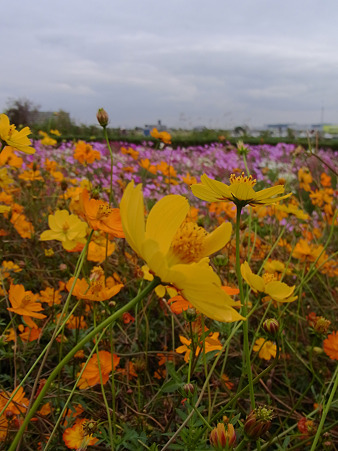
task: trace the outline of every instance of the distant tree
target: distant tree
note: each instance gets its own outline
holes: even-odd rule
[[[17,99],[9,99],[7,102],[7,108],[5,112],[9,118],[11,123],[15,124],[17,126],[30,126],[30,127],[34,124],[36,116],[38,115],[40,107],[28,99],[24,98],[19,98]]]
[[[233,134],[236,136],[241,136],[243,137],[247,135],[247,127],[245,126],[236,126],[233,130]]]

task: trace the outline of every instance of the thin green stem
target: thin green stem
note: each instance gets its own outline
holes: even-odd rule
[[[33,417],[41,402],[51,385],[62,369],[74,356],[76,352],[82,349],[86,343],[93,339],[99,332],[121,317],[126,312],[135,306],[155,288],[160,282],[159,278],[155,277],[153,281],[138,295],[128,303],[99,324],[99,325],[85,336],[62,360],[51,373],[40,393],[37,397],[29,412],[27,414],[8,451],[14,451],[19,442],[31,419]]]
[[[338,385],[338,364],[332,379],[333,380],[335,381],[329,398],[327,402],[323,411],[321,419],[310,451],[314,451],[317,449],[316,446],[321,435],[325,420],[336,392]]]
[[[97,361],[99,373],[100,383],[102,395],[107,414],[108,424],[108,432],[110,441],[111,449],[113,451],[114,451],[114,446],[112,429],[112,425],[109,407],[106,395],[103,381],[101,365],[99,351],[97,346],[96,351]],[[94,304],[94,328],[96,328],[96,304]],[[95,337],[95,342],[97,342],[97,337]]]
[[[107,145],[110,155],[111,166],[110,175],[110,186],[109,201],[109,205],[111,205],[113,201],[116,206],[116,202],[115,199],[113,195],[113,154],[109,141],[109,139],[106,126],[103,127],[103,128],[105,140],[106,140]]]
[[[44,451],[46,451],[51,442],[54,435],[59,425],[63,418],[63,416],[66,411],[68,407],[68,405],[72,398],[74,393],[75,393],[78,383],[81,378],[83,373],[86,368],[89,361],[94,353],[97,349],[100,342],[106,330],[105,328],[101,333],[99,337],[89,355],[85,363],[81,369],[78,375],[75,383],[68,397],[64,406],[54,427],[52,432],[51,433],[44,449]]]
[[[244,295],[242,279],[240,267],[240,226],[241,212],[242,208],[237,205],[236,218],[236,272],[240,294],[240,298],[242,305],[242,316],[247,317],[248,310],[247,305],[247,299],[245,299]],[[248,319],[245,321],[243,321],[243,335],[244,341],[243,345],[244,351],[244,362],[248,379],[251,406],[252,410],[255,408],[255,400],[253,387],[251,366],[250,359],[250,355],[248,331],[249,331]]]

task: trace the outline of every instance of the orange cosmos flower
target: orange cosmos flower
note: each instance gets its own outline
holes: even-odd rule
[[[40,298],[41,302],[45,302],[46,303],[50,306],[56,305],[61,303],[62,298],[60,294],[60,290],[55,290],[54,288],[48,287],[44,290],[40,290]]]
[[[311,192],[311,188],[310,184],[311,184],[313,180],[310,170],[306,167],[303,167],[299,169],[298,173],[299,187],[304,189],[306,191]]]
[[[22,341],[27,342],[31,342],[36,340],[40,338],[42,330],[41,328],[35,328],[25,327],[23,332],[20,334],[19,334]]]
[[[74,150],[74,158],[80,162],[82,164],[91,164],[96,160],[100,160],[101,158],[100,152],[96,150],[94,150],[92,146],[83,141],[79,141],[76,146]]]
[[[11,402],[6,408],[4,413],[9,416],[12,415],[19,415],[25,413],[29,404],[29,400],[25,397],[25,393],[23,387],[20,387],[14,396]],[[10,397],[11,397],[15,390],[10,394],[5,391],[0,393],[0,410],[2,410],[5,405]]]
[[[154,174],[156,174],[157,170],[156,166],[155,166],[151,164],[149,159],[141,159],[139,163],[139,164],[141,167],[141,168],[145,169],[151,173]]]
[[[135,370],[134,364],[130,361],[127,364],[126,362],[125,368],[119,368],[117,371],[119,374],[127,376],[130,379],[139,377]]]
[[[22,269],[16,264],[12,261],[6,261],[4,260],[1,265],[0,270],[1,273],[3,278],[7,278],[10,277],[11,273],[17,273],[22,271]]]
[[[19,175],[19,178],[28,182],[29,181],[43,181],[43,179],[39,170],[25,170],[27,171],[23,171],[23,173]]]
[[[78,383],[78,387],[81,389],[85,389],[89,387],[92,387],[100,383],[100,373],[98,363],[98,357],[96,352],[91,358],[88,363]],[[117,355],[113,354],[113,363],[111,353],[107,351],[99,351],[99,357],[100,367],[102,378],[103,385],[107,382],[110,374],[113,368],[115,370],[119,363],[120,359]],[[82,363],[82,367],[86,364]]]
[[[331,187],[331,176],[327,175],[326,173],[322,173],[321,176],[321,185],[324,187]]]
[[[27,220],[26,216],[22,213],[18,213],[14,210],[13,212],[13,206],[12,209],[12,216],[10,220],[16,230],[22,238],[31,238],[34,233],[34,228],[33,224],[29,221]]]
[[[168,132],[164,131],[160,132],[155,128],[153,128],[150,133],[151,136],[157,139],[160,139],[163,143],[167,144],[171,144],[171,136]]]
[[[114,278],[110,277],[106,279],[103,272],[102,268],[98,267],[94,267],[91,273],[89,281],[85,279],[77,279],[76,284],[73,291],[73,295],[79,299],[83,299],[91,301],[104,301],[111,298],[117,294],[118,294],[124,285],[115,282]],[[73,276],[68,282],[66,286],[67,290],[70,291],[74,280]]]
[[[334,360],[338,360],[338,331],[334,331],[324,340],[323,345],[324,352],[332,359]]]
[[[68,449],[73,449],[86,450],[88,446],[95,445],[99,439],[94,437],[86,431],[84,427],[89,420],[85,418],[83,419],[77,419],[75,423],[72,427],[65,430],[63,434],[63,439]]]
[[[25,291],[24,285],[15,285],[11,284],[9,292],[9,299],[11,303],[12,307],[6,309],[18,314],[41,319],[47,316],[38,312],[44,309],[39,302],[36,302],[40,295],[34,294],[30,291]]]
[[[173,313],[178,314],[182,313],[182,312],[187,310],[190,308],[194,308],[192,304],[181,296],[182,295],[177,295],[168,300],[168,304],[170,305],[170,309],[171,309]]]
[[[219,336],[219,332],[213,332],[209,336],[205,338],[205,345],[202,340],[196,347],[195,354],[197,356],[204,351],[205,346],[205,353],[211,352],[215,350],[221,350],[222,346],[218,338]],[[175,349],[177,353],[185,353],[184,359],[187,363],[190,359],[191,347],[191,340],[187,339],[183,336],[179,336],[180,340],[183,345]]]
[[[128,312],[124,312],[126,313],[123,313],[122,317],[124,324],[129,324],[130,322],[134,323],[135,322],[135,318]]]
[[[93,230],[100,230],[114,236],[115,237],[124,238],[124,234],[121,221],[120,212],[119,208],[111,208],[106,201],[90,199],[87,189],[84,189],[80,198],[80,203],[83,215],[83,216]]]
[[[221,377],[221,379],[225,386],[230,390],[232,390],[234,386],[234,383],[231,382],[228,375],[224,373],[223,373]]]
[[[272,356],[274,359],[276,356],[276,350],[277,352],[276,344],[268,340],[266,342],[264,338],[259,338],[255,341],[255,345],[253,347],[253,351],[258,352],[259,352],[259,357],[262,359],[266,360],[270,360]]]

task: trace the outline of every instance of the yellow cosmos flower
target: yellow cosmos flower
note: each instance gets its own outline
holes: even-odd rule
[[[263,338],[258,338],[255,342],[253,349],[254,352],[259,352],[259,357],[262,359],[266,360],[270,360],[272,356],[274,358],[276,357],[277,347],[274,343],[268,340],[267,341]]]
[[[6,143],[13,148],[28,154],[35,154],[35,149],[31,147],[31,142],[28,136],[31,132],[28,126],[19,131],[17,131],[14,124],[11,125],[8,116],[4,114],[0,114],[0,140]]]
[[[85,242],[84,238],[87,232],[87,224],[79,219],[78,215],[71,214],[66,210],[57,210],[54,215],[48,215],[48,223],[51,230],[44,231],[40,236],[40,240],[44,241],[51,240],[57,240],[62,242],[62,246],[67,250],[72,250],[76,246],[78,242]]]
[[[292,296],[295,286],[290,287],[286,284],[282,282],[275,280],[274,274],[265,273],[262,277],[257,275],[252,272],[249,266],[248,262],[244,262],[241,266],[241,272],[242,276],[246,282],[250,285],[251,289],[255,292],[263,292],[270,296],[274,301],[284,303],[289,302],[293,302],[298,296]]]
[[[256,192],[255,192],[253,188],[257,181],[251,177],[244,176],[244,171],[241,176],[236,177],[235,173],[230,175],[230,186],[216,180],[209,178],[205,173],[201,177],[201,183],[192,185],[191,188],[194,195],[199,198],[208,202],[227,201],[233,201],[238,207],[243,207],[248,204],[253,206],[263,204],[269,204],[278,202],[282,199],[289,197],[292,193],[275,198],[272,197],[284,192],[284,185],[278,185]]]
[[[132,181],[127,187],[123,195],[120,206],[121,218],[126,240],[136,253],[145,260],[151,272],[157,275],[164,283],[172,285],[179,290],[184,298],[193,304],[196,309],[207,316],[218,321],[229,322],[245,319],[232,308],[237,304],[221,288],[221,282],[210,266],[208,256],[223,248],[229,240],[232,228],[230,223],[224,223],[214,231],[209,234],[202,228],[191,222],[184,222],[189,210],[189,205],[186,199],[179,195],[171,195],[163,197],[152,209],[145,224],[142,184],[135,186]]]

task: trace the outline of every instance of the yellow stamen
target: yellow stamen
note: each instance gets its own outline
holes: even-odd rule
[[[62,226],[62,229],[65,234],[68,230],[69,230],[70,226],[66,220]]]
[[[277,279],[274,274],[268,273],[264,273],[262,277],[264,281],[265,284],[268,284],[269,282],[277,280]]]
[[[106,204],[103,203],[99,205],[96,217],[96,219],[100,219],[104,217],[108,217],[112,211],[112,209]]]
[[[177,232],[172,242],[171,249],[174,255],[179,258],[180,262],[185,263],[190,263],[199,261],[202,255],[204,244],[204,240],[207,234],[204,229],[191,222],[184,222]]]
[[[230,183],[233,184],[246,184],[253,187],[256,183],[257,180],[252,178],[251,174],[248,178],[248,176],[244,176],[244,172],[242,172],[241,176],[236,176],[235,174],[231,174],[230,179]]]

